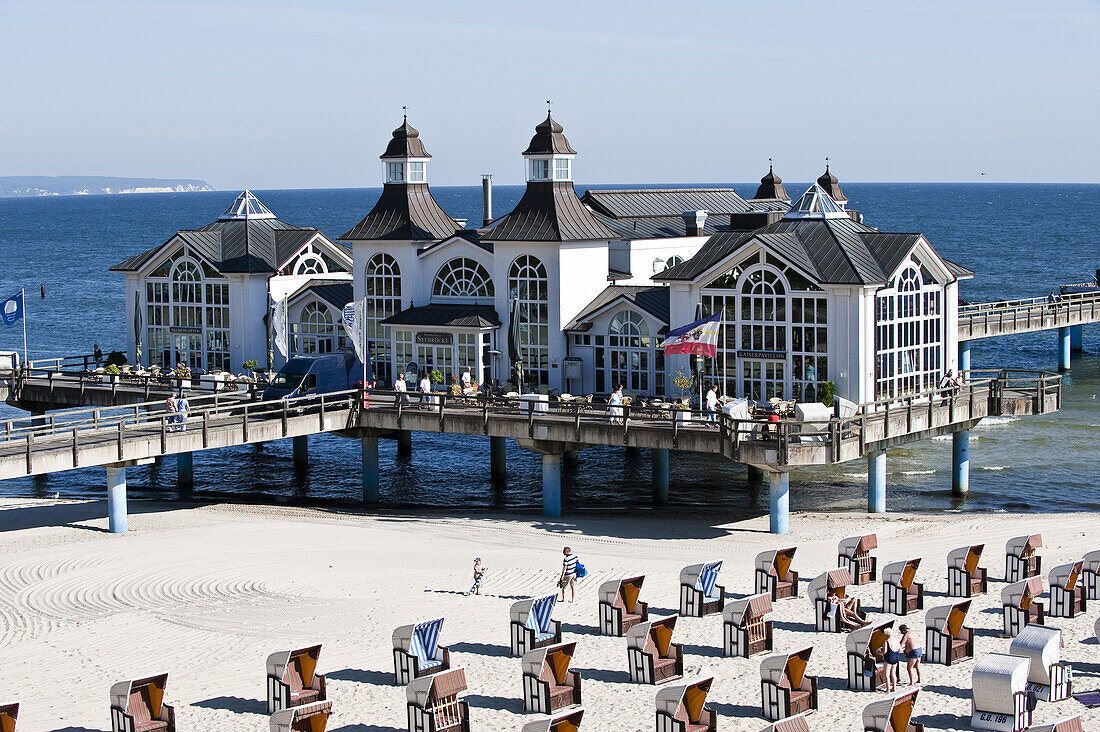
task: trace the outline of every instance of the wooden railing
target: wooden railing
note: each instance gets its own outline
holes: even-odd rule
[[[45,380],[51,395],[57,387],[75,388],[82,396],[89,387],[99,389],[107,388],[112,395],[117,395],[120,389],[138,389],[146,400],[157,393],[197,388],[201,380],[201,376],[180,376],[171,371],[155,375],[127,373],[113,375],[84,370],[68,371],[52,365],[65,359],[53,359],[45,366],[33,365],[19,368],[9,375],[14,394],[20,394],[23,386],[33,379]],[[226,383],[226,391],[231,388],[248,393],[253,398],[267,386],[267,382],[245,382],[236,381]],[[41,362],[28,362],[36,364]]]
[[[1073,318],[1074,323],[1094,322],[1100,319],[1100,291],[1080,293],[1056,294],[1054,303],[1047,297],[1041,297],[983,303],[960,306],[958,312],[960,340],[967,340],[973,337],[982,337],[995,327],[994,335],[1010,329],[1025,331],[1034,329],[1051,328],[1066,324]]]

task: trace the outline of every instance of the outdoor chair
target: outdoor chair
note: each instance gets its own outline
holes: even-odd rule
[[[885,566],[882,572],[883,612],[903,616],[917,609],[923,609],[924,605],[923,584],[915,582],[915,577],[921,561],[921,558],[913,558],[898,562],[893,562]]]
[[[874,581],[877,575],[877,558],[869,553],[878,546],[876,533],[846,538],[841,541],[838,547],[838,565],[847,568],[851,574],[851,584],[859,585]]]
[[[806,670],[813,648],[809,646],[792,652],[772,655],[763,660],[760,667],[762,698],[762,714],[767,720],[774,721],[797,714],[818,709],[818,688],[817,677],[807,675]]]
[[[545,714],[551,714],[559,710],[581,705],[581,678],[579,672],[570,670],[569,666],[575,653],[576,642],[569,642],[532,650],[523,655],[521,662],[524,710],[528,712],[539,712]]]
[[[679,684],[663,688],[656,694],[656,732],[717,732],[717,715],[715,711],[706,708],[706,698],[713,682],[713,677],[698,677]]]
[[[408,724],[408,732],[470,732],[469,707],[467,702],[458,698],[459,693],[467,689],[464,667],[457,667],[440,673],[413,679],[406,688]]]
[[[912,722],[912,716],[919,689],[914,688],[906,691],[897,691],[886,698],[872,702],[863,709],[863,723],[865,732],[923,732],[925,726]]]
[[[972,707],[971,726],[976,729],[998,732],[1021,732],[1029,727],[1034,703],[1026,688],[1030,662],[1028,658],[1011,655],[994,653],[986,656],[975,665],[972,676]]]
[[[0,732],[15,732],[16,724],[18,716],[19,706],[18,702],[13,704],[0,705]]]
[[[1026,626],[1030,624],[1044,625],[1045,621],[1044,606],[1037,598],[1044,592],[1041,577],[1030,577],[1009,585],[1002,589],[1003,622],[1004,636],[1014,637]]]
[[[1042,539],[1041,534],[1019,536],[1009,540],[1006,545],[1006,582],[1011,583],[1040,575],[1042,562],[1037,550],[1042,547]]]
[[[847,689],[861,691],[884,691],[888,688],[887,668],[878,653],[885,643],[886,638],[884,630],[893,626],[894,620],[876,622],[850,632],[845,639],[848,663]]]
[[[987,570],[978,566],[985,545],[980,544],[956,548],[947,555],[947,563],[948,595],[952,597],[962,597],[966,598],[985,593],[988,585]]]
[[[643,575],[635,577],[604,582],[598,589],[599,607],[600,634],[621,637],[633,626],[648,619],[648,604],[638,599],[644,579]]]
[[[674,615],[640,623],[631,628],[627,633],[628,669],[631,681],[635,683],[659,684],[683,677],[683,654],[681,645],[671,643],[678,617]]]
[[[755,593],[768,592],[773,601],[780,599],[798,596],[798,573],[791,570],[791,564],[797,547],[791,547],[783,549],[766,551],[757,555],[755,562]]]
[[[110,689],[111,705],[112,732],[176,732],[174,708],[163,702],[168,673],[136,680],[125,681],[114,684]]]
[[[1050,601],[1048,611],[1048,615],[1052,617],[1071,618],[1086,610],[1086,597],[1085,588],[1081,578],[1083,567],[1083,560],[1053,567],[1048,576]]]
[[[512,604],[510,611],[511,655],[520,657],[531,650],[556,644],[561,642],[561,622],[551,619],[558,595],[553,594],[537,598],[532,598],[518,601]]]
[[[1099,616],[1094,626],[1094,638],[1100,643],[1100,618]]]
[[[1030,727],[1030,732],[1085,732],[1080,714],[1058,719],[1051,722]]]
[[[815,609],[815,629],[820,632],[842,632],[847,629],[842,624],[838,606],[830,601],[828,596],[829,590],[833,590],[839,598],[845,599],[847,590],[847,585],[851,584],[851,576],[848,569],[842,567],[821,574],[809,584],[807,594]],[[856,612],[859,617],[865,619],[865,614],[861,609],[857,599]]]
[[[1030,658],[1030,667],[1028,677],[1027,691],[1041,701],[1056,702],[1070,699],[1073,688],[1072,667],[1066,662],[1060,660],[1062,643],[1062,630],[1029,624],[1011,642],[1009,650],[1010,655]]]
[[[925,622],[927,660],[931,663],[937,663],[947,665],[974,657],[974,631],[963,624],[971,604],[971,600],[963,600],[952,604],[934,607],[927,612]]]
[[[691,565],[681,570],[680,577],[681,592],[680,597],[680,615],[692,617],[700,617],[721,612],[725,598],[725,588],[717,583],[718,575],[722,566],[721,561],[703,564]]]
[[[413,625],[401,626],[394,631],[393,636],[394,680],[396,685],[405,685],[415,678],[450,669],[450,654],[447,648],[439,644],[439,637],[445,618],[438,618]]]
[[[332,701],[326,700],[280,710],[269,717],[269,732],[325,732],[328,720],[331,715]]]
[[[747,658],[773,649],[773,623],[764,617],[772,611],[772,596],[767,591],[739,599],[730,601],[723,610],[723,656],[739,656]]]
[[[315,673],[321,649],[319,644],[308,648],[274,653],[269,656],[266,663],[267,675],[267,706],[269,715],[283,709],[327,700],[325,676]]]
[[[1100,600],[1100,550],[1095,550],[1085,554],[1082,561],[1082,582],[1085,588],[1085,595],[1088,600]]]
[[[800,713],[771,723],[764,728],[761,732],[810,732],[808,721],[808,713]]]
[[[548,717],[528,722],[523,725],[520,732],[578,732],[584,712],[582,708],[561,713]]]

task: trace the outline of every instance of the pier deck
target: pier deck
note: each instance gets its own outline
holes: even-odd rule
[[[1050,303],[1046,297],[984,303],[960,306],[958,317],[959,322],[958,335],[960,342],[999,336],[1069,327],[1100,322],[1100,291],[1059,295],[1056,302]]]

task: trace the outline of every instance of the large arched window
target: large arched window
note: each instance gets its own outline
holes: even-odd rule
[[[549,383],[549,327],[548,282],[546,268],[539,259],[531,255],[520,255],[510,265],[508,282],[510,302],[518,299],[520,316],[519,333],[520,358],[524,369],[524,383],[534,385],[545,385]]]
[[[607,385],[608,391],[621,384],[633,392],[648,393],[651,381],[650,372],[652,345],[648,325],[643,317],[634,311],[624,310],[616,314],[609,325],[607,359],[609,363],[611,383]]]
[[[295,264],[294,273],[296,275],[325,274],[329,271],[322,257],[311,251],[301,253]]]
[[[467,258],[457,258],[449,261],[442,266],[437,274],[433,289],[433,295],[443,297],[462,297],[484,299],[490,299],[494,297],[494,286],[488,271],[479,263],[475,260]]]
[[[876,318],[876,398],[883,399],[915,394],[935,387],[940,379],[943,362],[942,289],[934,280],[925,281],[919,264],[911,260],[877,297]]]
[[[769,269],[759,269],[749,273],[742,281],[741,304],[742,349],[775,352],[786,351],[786,288],[779,274]]]
[[[329,308],[316,302],[311,302],[304,307],[300,315],[297,342],[294,347],[294,351],[299,355],[311,355],[331,353],[336,350],[336,326]]]
[[[146,276],[147,349],[149,364],[169,369],[181,363],[193,368],[201,368],[212,371],[229,369],[228,282],[217,270],[189,256],[184,250]]]
[[[401,278],[400,269],[395,259],[387,253],[381,252],[371,257],[365,268],[365,283],[367,335],[375,376],[382,384],[391,384],[393,379],[392,354],[389,327],[379,324],[385,319],[399,312],[401,308]],[[403,364],[411,359],[411,354],[407,354]]]

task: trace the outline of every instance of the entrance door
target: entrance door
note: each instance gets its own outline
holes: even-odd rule
[[[417,359],[421,369],[429,373],[433,370],[441,371],[443,375],[443,386],[449,385],[451,376],[454,372],[453,346],[436,346],[418,345],[417,350]]]
[[[766,401],[774,397],[786,399],[786,364],[781,361],[745,359],[741,361],[741,376],[742,396],[750,398],[756,401]]]
[[[203,368],[203,351],[202,336],[195,334],[175,334],[174,339],[174,359],[170,368],[182,363],[193,369]]]

